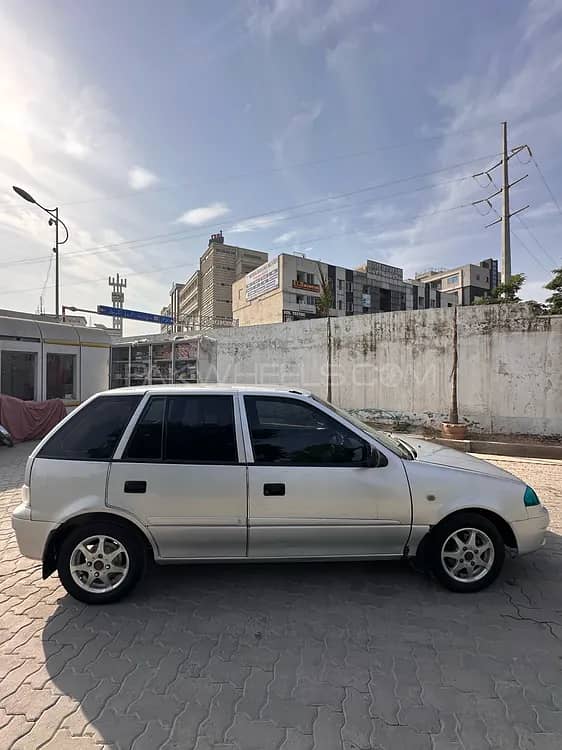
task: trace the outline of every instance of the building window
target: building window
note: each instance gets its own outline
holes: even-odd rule
[[[476,280],[478,280],[479,282],[480,278],[480,274],[476,274]]]
[[[338,279],[338,289],[339,291],[343,291],[343,281],[342,279]]]
[[[12,396],[24,400],[31,400],[35,399],[35,389],[37,362],[37,355],[35,352],[13,351],[1,351],[0,392],[6,395]]]
[[[339,310],[343,310],[343,302],[342,300],[338,300],[338,308]]]
[[[458,274],[456,274],[447,278],[447,285],[451,286],[454,285],[458,285],[459,281],[459,277]]]
[[[363,294],[369,294],[370,289],[369,286],[363,286]]]
[[[297,271],[297,281],[302,281],[300,282],[306,283],[306,273],[302,271]]]
[[[313,296],[306,296],[306,304],[309,305],[315,306],[318,299]]]
[[[425,303],[425,299],[424,296],[419,296],[418,299],[418,305],[421,307],[423,307]]]
[[[370,312],[370,308],[368,307],[363,306],[362,311],[365,314]]]
[[[299,304],[304,304],[305,297],[302,295],[296,295],[296,303]]]
[[[435,308],[436,306],[436,301],[432,299],[430,301],[430,306],[431,308]]]
[[[76,380],[76,355],[70,354],[47,353],[47,399],[59,398],[65,400],[75,400],[77,397]]]
[[[346,292],[353,292],[353,283],[351,282],[346,282]]]
[[[352,302],[348,302],[346,306],[346,312],[353,312],[353,304]]]
[[[315,277],[313,273],[307,273],[306,276],[306,283],[311,284],[315,284]]]

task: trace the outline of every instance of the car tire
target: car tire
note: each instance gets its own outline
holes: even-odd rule
[[[494,523],[484,516],[475,512],[461,512],[442,521],[432,532],[429,547],[431,567],[436,577],[444,587],[454,592],[469,593],[479,591],[492,584],[501,571],[505,557],[505,545],[502,537]]]
[[[101,520],[87,523],[70,531],[60,546],[57,557],[57,568],[61,582],[68,593],[77,600],[89,604],[106,604],[118,601],[131,592],[142,576],[146,565],[146,549],[138,533],[123,524]]]

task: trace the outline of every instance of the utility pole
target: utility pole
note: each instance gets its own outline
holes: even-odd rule
[[[60,281],[59,276],[59,228],[58,207],[54,209],[55,217],[54,221],[55,225],[55,248],[52,249],[55,254],[55,287],[56,295],[55,308],[57,321],[59,318],[59,309],[60,292],[59,285]]]
[[[502,190],[502,239],[501,262],[501,280],[504,285],[511,279],[511,258],[510,235],[509,191],[509,182],[507,132],[507,122],[502,122],[502,129],[503,148],[502,155],[502,171],[503,175]]]
[[[123,309],[124,295],[123,289],[125,289],[127,285],[127,280],[119,277],[119,273],[117,273],[116,278],[109,277],[108,280],[109,286],[113,288],[112,295],[112,303],[113,307]],[[113,317],[113,330],[119,331],[121,336],[123,332],[123,319],[120,317]]]
[[[59,303],[60,299],[59,282],[59,251],[60,245],[64,244],[68,241],[69,235],[68,229],[63,221],[59,217],[59,208],[49,209],[38,203],[26,190],[13,185],[13,190],[22,198],[27,201],[36,205],[44,211],[49,214],[49,226],[55,225],[55,247],[53,251],[55,255],[55,295],[56,299],[55,304],[55,313],[57,321],[59,320]],[[66,236],[62,243],[59,239],[59,223],[65,228]]]
[[[476,178],[484,175],[492,185],[497,188],[496,192],[486,198],[473,202],[472,205],[476,206],[483,203],[487,204],[490,210],[495,210],[490,199],[502,194],[502,214],[495,213],[500,217],[484,227],[490,227],[498,223],[502,222],[501,263],[501,284],[505,284],[511,279],[511,251],[510,218],[515,215],[527,209],[529,204],[510,214],[509,189],[529,176],[527,174],[509,184],[509,171],[508,164],[510,159],[522,150],[527,150],[531,156],[530,147],[526,144],[518,146],[508,151],[507,122],[502,122],[502,159],[490,168],[472,176]],[[490,173],[502,165],[502,187],[498,189]]]

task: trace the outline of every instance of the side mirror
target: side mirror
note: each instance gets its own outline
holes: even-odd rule
[[[379,468],[388,465],[388,460],[384,454],[383,454],[373,446],[365,446],[364,466],[371,468]]]

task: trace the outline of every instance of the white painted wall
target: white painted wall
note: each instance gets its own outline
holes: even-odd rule
[[[331,366],[331,400],[338,405],[361,412],[363,416],[392,424],[403,421],[413,424],[438,426],[446,418],[449,406],[454,308],[331,318],[331,357],[328,353],[328,320],[320,319],[290,323],[215,330],[212,337],[217,340],[216,373],[209,370],[209,379],[238,383],[289,384],[309,388],[323,397],[328,397],[328,371]],[[535,317],[525,305],[458,307],[459,377],[459,415],[475,431],[548,435],[562,435],[562,316]]]

